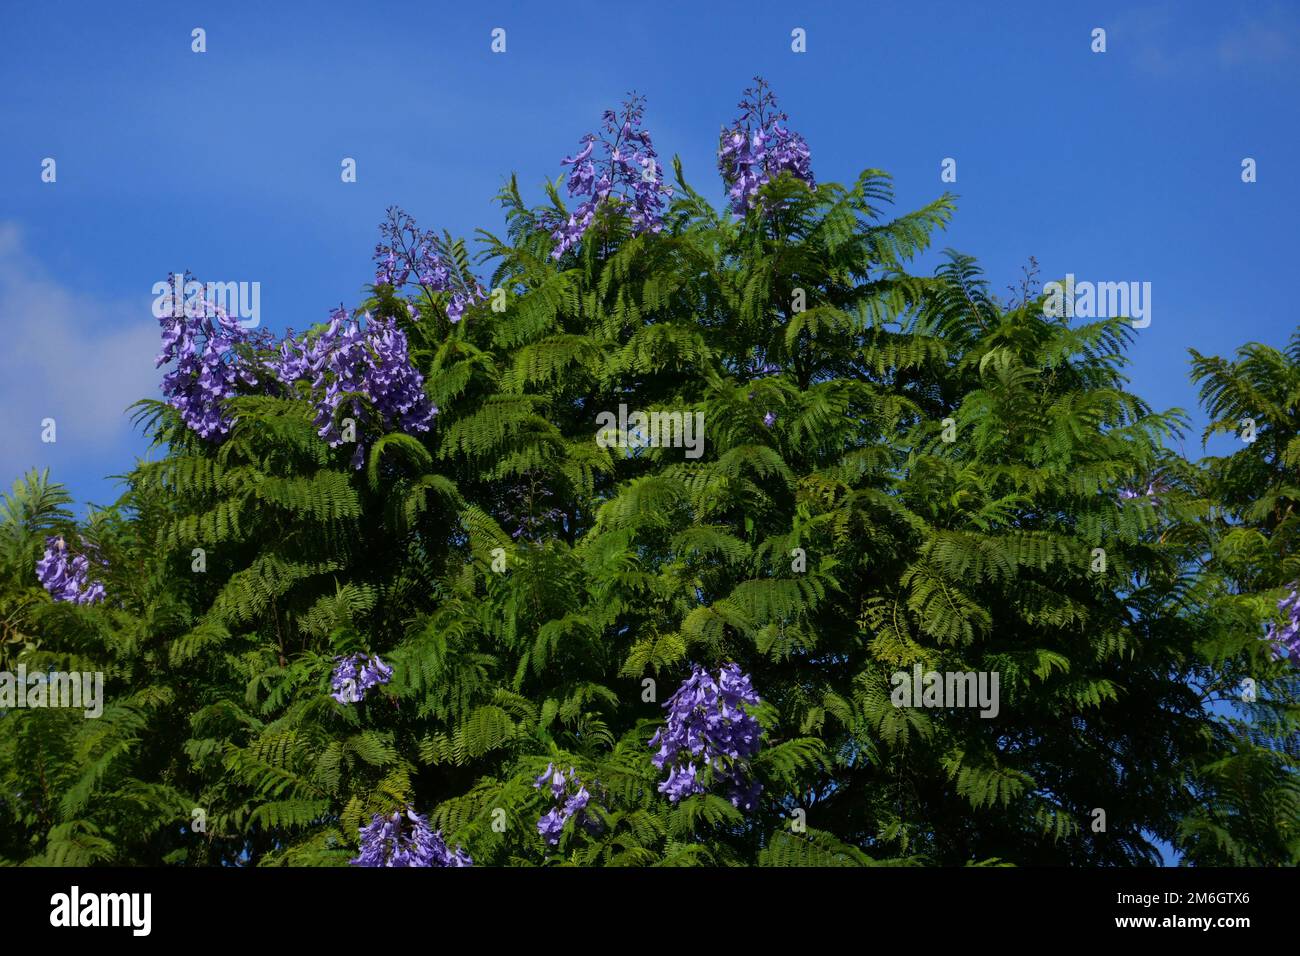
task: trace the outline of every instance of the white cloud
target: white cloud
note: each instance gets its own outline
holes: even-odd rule
[[[107,301],[66,287],[47,275],[24,249],[21,231],[16,223],[0,221],[0,399],[0,483],[5,487],[29,468],[51,466],[55,480],[68,473],[89,471],[102,476],[128,471],[132,461],[125,449],[132,429],[125,408],[142,397],[156,396],[160,374],[152,367],[159,343],[158,328],[143,299],[135,302]],[[57,424],[57,443],[43,444],[41,421],[53,417]]]
[[[1127,9],[1115,18],[1108,39],[1113,50],[1130,50],[1139,69],[1154,75],[1171,78],[1205,73],[1216,64],[1225,71],[1253,71],[1281,66],[1291,61],[1300,45],[1300,25],[1294,11],[1278,5],[1258,6],[1220,32],[1217,41],[1208,36],[1197,38],[1187,30],[1184,10],[1176,4],[1164,2]]]
[[[1296,48],[1294,24],[1283,21],[1275,17],[1272,23],[1259,19],[1253,19],[1226,35],[1220,43],[1218,53],[1221,64],[1227,67],[1243,64],[1275,64],[1284,62],[1291,58]]]

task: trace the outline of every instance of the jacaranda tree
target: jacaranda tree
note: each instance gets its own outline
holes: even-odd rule
[[[1132,324],[1122,317],[1081,324],[1048,316],[1032,273],[1009,303],[992,297],[974,260],[952,252],[930,277],[908,271],[955,209],[952,196],[890,219],[890,178],[871,168],[847,185],[815,179],[812,154],[760,80],[720,136],[718,205],[660,162],[635,96],[581,140],[540,207],[527,204],[514,178],[500,193],[505,235],[480,232],[476,250],[390,209],[363,300],[299,334],[251,334],[202,298],[178,296],[162,317],[163,398],[135,406],[157,451],[126,474],[120,501],[76,524],[60,487],[36,472],[14,484],[0,527],[0,608],[5,668],[104,674],[104,713],[7,705],[0,719],[0,857],[15,864],[594,865],[1153,864],[1159,837],[1197,864],[1300,861],[1295,609],[1300,339],[1285,354],[1252,345],[1236,363],[1194,358],[1215,426],[1254,415],[1259,437],[1232,457],[1191,463],[1172,450],[1186,419],[1147,407],[1122,375]],[[933,672],[996,680],[984,709],[900,693]]]

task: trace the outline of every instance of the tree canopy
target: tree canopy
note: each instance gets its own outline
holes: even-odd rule
[[[19,478],[0,512],[0,669],[104,674],[103,712],[4,705],[0,720],[0,859],[13,864],[346,865],[413,825],[402,861],[472,860],[475,865],[1153,865],[1160,839],[1193,865],[1300,862],[1300,719],[1291,591],[1300,575],[1300,329],[1283,351],[1253,343],[1230,359],[1191,355],[1213,431],[1255,430],[1233,455],[1191,461],[1175,449],[1189,419],[1144,403],[1123,374],[1133,323],[1122,317],[1082,322],[1048,316],[1033,271],[1007,302],[993,295],[974,258],[950,250],[931,276],[911,268],[956,209],[952,195],[896,216],[888,174],[867,168],[850,184],[814,181],[808,147],[759,83],[721,139],[722,207],[658,161],[635,99],[584,140],[540,206],[527,204],[514,177],[499,192],[505,235],[481,231],[472,246],[392,210],[380,234],[375,279],[352,309],[283,342],[183,308],[164,318],[165,396],[135,406],[157,452],[128,471],[117,503],[74,522],[68,495],[43,472]],[[895,685],[919,673],[998,675],[997,715],[961,706],[896,706]],[[653,413],[662,438],[702,421],[702,447],[645,439]],[[598,441],[599,417],[622,408],[642,422]]]

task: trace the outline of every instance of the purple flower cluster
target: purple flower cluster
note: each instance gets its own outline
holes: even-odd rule
[[[556,496],[549,487],[539,484],[531,474],[526,485],[504,489],[494,509],[503,527],[515,526],[510,535],[513,540],[533,540],[548,529],[565,523],[566,515],[563,510],[553,505]]]
[[[750,811],[761,790],[761,785],[750,779],[748,761],[758,754],[762,731],[757,721],[743,706],[761,703],[748,677],[734,662],[722,668],[716,681],[702,666],[694,665],[690,676],[664,706],[669,710],[667,725],[650,740],[650,747],[660,746],[651,762],[659,769],[670,768],[669,778],[657,787],[675,803],[690,795],[706,792],[711,784],[726,784],[732,805]],[[711,770],[711,780],[701,779],[698,771]]]
[[[516,540],[526,536],[531,539],[539,529],[563,520],[565,515],[560,509],[552,508],[544,511],[537,515],[527,514],[517,518],[517,526],[511,533],[512,539]]]
[[[1273,623],[1269,623],[1266,637],[1274,646],[1276,657],[1288,657],[1295,662],[1300,662],[1300,597],[1298,591],[1300,584],[1293,585],[1290,595],[1278,601],[1277,608],[1284,615],[1285,623],[1280,627]]]
[[[1153,504],[1159,505],[1162,502],[1157,493],[1159,490],[1154,483],[1149,483],[1145,493],[1136,490],[1131,488],[1121,488],[1117,497],[1121,500],[1147,499]]]
[[[757,350],[751,367],[747,370],[752,379],[760,379],[781,373],[783,369],[781,365],[765,360]],[[772,428],[778,419],[778,415],[770,410],[766,410],[762,420],[765,427]],[[752,390],[748,394],[748,398],[751,402],[756,398],[757,392]]]
[[[662,227],[662,211],[666,197],[671,198],[673,190],[662,182],[664,171],[647,131],[641,128],[644,112],[644,99],[633,94],[622,104],[621,113],[606,109],[603,115],[603,136],[590,133],[581,139],[578,153],[562,160],[562,165],[572,167],[567,183],[568,196],[584,198],[566,220],[555,215],[549,224],[555,245],[551,257],[558,259],[578,243],[594,221],[598,208],[607,203],[616,203],[631,218],[633,234],[658,233]],[[601,143],[603,158],[593,159],[596,143]]]
[[[454,852],[449,849],[440,832],[431,829],[426,818],[408,807],[405,811],[397,811],[387,817],[376,813],[370,824],[360,829],[360,854],[349,862],[353,865],[371,867],[467,867],[473,864],[471,857],[459,845]]]
[[[356,317],[351,317],[341,307],[332,314],[330,325],[318,334],[299,340],[288,338],[281,344],[281,358],[275,365],[277,376],[287,384],[309,378],[316,397],[318,433],[334,448],[345,441],[336,421],[339,404],[350,403],[350,410],[359,428],[369,420],[366,409],[354,394],[364,395],[380,418],[375,424],[382,430],[399,429],[406,432],[427,431],[439,409],[432,405],[423,391],[423,378],[410,361],[406,336],[391,320],[373,319],[366,313],[364,329]],[[352,461],[354,468],[362,467],[366,445],[358,438]]]
[[[175,367],[164,376],[162,390],[169,404],[178,409],[186,426],[204,438],[227,434],[233,421],[222,410],[222,402],[236,393],[237,383],[257,384],[253,374],[234,352],[235,346],[246,339],[246,333],[240,324],[217,305],[202,301],[201,295],[182,303],[180,295],[172,295],[171,309],[158,316],[163,329],[161,349],[155,361],[155,368],[174,361]],[[180,284],[173,279],[173,288],[191,286],[188,272]]]
[[[742,217],[754,207],[758,190],[785,171],[815,189],[815,181],[811,168],[809,147],[803,137],[782,125],[789,117],[776,109],[776,98],[761,76],[754,87],[745,90],[739,106],[742,114],[721,134],[718,157],[719,169],[727,186],[733,213]]]
[[[576,821],[591,829],[597,826],[597,822],[589,818],[585,811],[591,796],[572,768],[566,773],[556,769],[553,763],[535,780],[534,787],[539,788],[549,786],[556,805],[538,820],[537,828],[540,834],[552,846],[557,845],[565,823],[576,814]]]
[[[350,656],[336,658],[336,666],[332,676],[332,697],[341,704],[359,703],[370,688],[389,683],[393,672],[391,667],[387,665],[376,655],[355,654]]]
[[[105,598],[105,589],[102,582],[88,582],[89,558],[83,554],[72,559],[63,536],[54,536],[46,538],[46,547],[43,558],[36,563],[38,580],[56,601],[85,605],[99,602]]]
[[[440,239],[431,231],[420,231],[413,218],[397,207],[389,207],[387,221],[380,226],[381,242],[377,244],[374,255],[376,263],[375,284],[387,284],[399,290],[410,283],[413,275],[417,285],[429,292],[449,293],[451,297],[446,309],[447,316],[454,323],[460,321],[466,308],[486,298],[486,292],[476,280],[471,283],[452,263],[450,239]]]

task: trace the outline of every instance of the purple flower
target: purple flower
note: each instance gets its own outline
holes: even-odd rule
[[[476,287],[471,292],[454,291],[446,311],[449,318],[453,323],[459,322],[463,316],[465,309],[486,298],[486,292],[480,287]]]
[[[1297,590],[1300,584],[1294,584],[1289,595],[1278,601],[1277,607],[1284,617],[1284,623],[1280,626],[1272,622],[1267,625],[1266,638],[1273,644],[1275,657],[1289,657],[1293,662],[1300,663],[1300,598]]]
[[[551,846],[557,845],[566,819],[558,809],[552,809],[539,819],[537,827],[540,834]]]
[[[364,461],[365,445],[358,435],[345,436],[338,428],[337,415],[340,404],[346,408],[358,429],[369,424],[381,431],[399,430],[407,433],[427,431],[439,409],[432,405],[423,391],[423,378],[410,361],[406,336],[391,319],[373,319],[365,313],[365,328],[341,307],[332,314],[330,323],[324,330],[299,340],[288,338],[281,344],[279,361],[275,365],[277,376],[287,385],[301,379],[309,380],[316,404],[318,433],[334,448],[350,438],[357,442],[352,465],[359,469]],[[378,417],[372,422],[368,409],[354,395],[364,396]]]
[[[1141,499],[1148,500],[1151,504],[1158,505],[1162,502],[1158,494],[1161,489],[1157,488],[1156,484],[1151,482],[1144,493],[1131,488],[1123,488],[1118,491],[1118,498],[1121,500],[1128,500]]]
[[[590,795],[584,786],[579,783],[579,787],[578,791],[567,799],[563,807],[563,813],[566,818],[584,810],[590,799]]]
[[[172,361],[174,368],[163,377],[162,390],[169,404],[178,409],[186,426],[205,439],[227,434],[233,422],[223,410],[222,402],[236,394],[238,383],[256,384],[255,375],[236,355],[235,346],[247,340],[247,333],[237,320],[227,315],[219,306],[202,300],[201,292],[182,302],[185,287],[193,281],[190,274],[172,277],[171,310],[158,317],[163,329],[161,349],[155,361],[156,368]]]
[[[453,323],[460,321],[466,308],[486,298],[486,292],[476,280],[463,274],[455,265],[455,250],[449,236],[440,238],[431,231],[420,231],[413,218],[397,207],[389,207],[387,221],[380,226],[382,240],[375,248],[376,284],[386,284],[400,290],[415,277],[415,281],[424,291],[451,294],[445,313]]]
[[[815,189],[815,180],[811,169],[809,148],[805,140],[781,124],[789,118],[776,108],[776,97],[761,76],[754,87],[746,89],[739,105],[742,114],[721,134],[718,156],[719,169],[727,186],[733,213],[740,217],[753,209],[759,189],[784,173],[788,173]]]
[[[721,668],[716,681],[703,667],[694,664],[691,674],[665,705],[669,712],[667,723],[650,741],[650,746],[659,748],[651,762],[659,769],[669,768],[669,776],[657,789],[675,803],[688,796],[706,792],[712,785],[725,784],[733,805],[748,810],[752,808],[762,787],[750,779],[749,761],[759,753],[762,729],[745,707],[761,703],[748,676],[733,662]],[[696,764],[709,771],[711,780],[701,779]]]
[[[696,768],[693,762],[689,762],[684,766],[673,766],[666,781],[659,785],[658,791],[667,795],[672,803],[676,803],[688,796],[705,792],[707,788],[697,779]]]
[[[389,683],[393,672],[391,667],[387,665],[376,655],[355,654],[350,656],[336,658],[336,666],[332,676],[331,684],[333,692],[331,696],[341,704],[359,703],[370,688]]]
[[[771,411],[765,413],[763,419],[763,423],[766,427],[771,428],[777,420],[777,415]]]
[[[566,789],[566,776],[564,772],[555,769],[552,762],[543,774],[537,778],[534,787],[539,788],[549,785],[554,796],[558,798]]]
[[[670,199],[674,191],[663,183],[664,171],[647,131],[640,129],[644,113],[644,99],[632,93],[622,105],[621,114],[607,109],[603,115],[603,136],[588,133],[580,140],[578,153],[562,160],[562,165],[571,167],[566,186],[570,197],[582,197],[582,202],[565,218],[552,214],[546,221],[555,245],[551,256],[556,259],[577,245],[591,225],[600,206],[612,204],[631,219],[633,235],[659,232],[662,227],[662,211],[666,197]],[[595,144],[600,142],[604,156],[598,160],[592,160]]]
[[[71,559],[66,542],[61,535],[46,538],[46,546],[43,558],[36,563],[37,579],[56,601],[86,605],[103,601],[106,592],[103,584],[98,581],[88,581],[89,559],[83,554]]]
[[[590,830],[598,828],[598,819],[585,812],[591,796],[572,768],[566,773],[555,768],[551,762],[547,768],[534,782],[534,786],[539,789],[549,786],[556,805],[539,819],[537,826],[540,835],[552,846],[557,845],[565,823],[573,816],[576,823],[586,826]]]
[[[426,818],[409,807],[404,811],[396,811],[388,817],[375,813],[370,824],[359,829],[360,854],[349,862],[353,865],[372,867],[465,867],[473,865],[471,857],[459,845],[454,852],[448,848],[440,831],[432,831]]]
[[[561,508],[555,506],[555,494],[548,486],[538,483],[538,474],[529,472],[518,483],[500,489],[492,510],[504,529],[514,525],[511,535],[512,539],[538,540],[551,529],[558,527],[567,527],[566,514]]]

